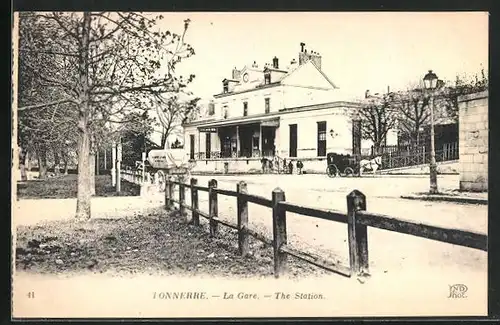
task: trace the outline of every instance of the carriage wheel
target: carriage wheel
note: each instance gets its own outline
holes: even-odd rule
[[[330,165],[332,166],[328,166],[326,172],[329,177],[333,177],[332,178],[337,176],[338,174],[338,170],[336,166],[334,165]]]
[[[349,167],[346,167],[344,171],[345,176],[353,176],[354,172],[353,168]]]
[[[165,191],[166,183],[166,178],[165,173],[161,170],[160,170],[156,172],[155,176],[155,180],[157,185],[160,192],[164,192]]]

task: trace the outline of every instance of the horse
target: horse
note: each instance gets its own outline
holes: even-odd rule
[[[382,164],[382,157],[380,156],[376,156],[376,157],[370,160],[366,159],[361,160],[360,163],[359,175],[361,176],[363,171],[369,170],[373,171],[374,176],[376,172],[381,166]]]

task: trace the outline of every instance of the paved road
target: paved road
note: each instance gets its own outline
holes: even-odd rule
[[[398,177],[330,178],[320,175],[254,175],[250,176],[220,176],[216,177],[198,176],[199,184],[207,185],[209,178],[217,178],[219,188],[235,189],[238,181],[243,180],[247,182],[249,193],[269,197],[274,188],[279,187],[285,191],[287,201],[305,205],[346,211],[346,196],[353,188],[362,191],[367,197],[367,211],[385,214],[403,219],[441,226],[487,233],[487,205],[470,205],[445,202],[430,202],[399,199],[401,194],[428,190],[428,177]],[[368,234],[369,240],[370,263],[373,272],[390,273],[420,270],[421,275],[444,272],[455,272],[470,279],[487,276],[487,253],[480,251],[392,232],[370,228]],[[289,243],[293,246],[310,251],[347,263],[347,232],[346,225],[288,213],[287,220]],[[270,237],[272,233],[271,209],[250,204],[249,209],[249,222],[251,227],[265,233]],[[219,197],[219,212],[224,219],[236,221],[236,199],[231,197]],[[452,189],[458,187],[458,176],[439,176],[438,183],[443,189]],[[208,211],[208,196],[204,193],[200,193],[200,208]],[[188,203],[190,195],[186,195]]]
[[[243,180],[247,182],[249,193],[270,197],[273,189],[279,186],[285,191],[287,201],[305,205],[346,211],[346,195],[353,189],[361,190],[367,197],[367,211],[385,214],[404,219],[436,225],[487,233],[487,206],[458,204],[447,202],[428,202],[399,199],[399,194],[424,191],[428,188],[428,179],[424,177],[337,178],[331,179],[323,175],[250,175],[248,176],[218,176],[219,188],[235,189],[238,181]],[[479,276],[485,278],[487,270],[487,253],[471,249],[377,229],[370,228],[368,233],[370,258],[372,272],[391,273],[410,270],[425,274],[444,272],[458,272],[469,279]],[[347,263],[348,250],[346,225],[288,213],[287,218],[288,237],[290,245]],[[14,225],[33,224],[43,220],[72,218],[75,210],[76,199],[66,200],[22,200],[17,202],[14,208]],[[148,213],[150,209],[163,204],[163,194],[158,194],[151,198],[93,198],[93,217],[109,217],[125,214]],[[272,231],[271,209],[249,204],[249,222],[251,227],[271,237]],[[231,197],[219,197],[219,212],[222,217],[232,221],[236,221],[236,199]],[[438,179],[440,187],[448,189],[456,188],[458,184],[458,176],[442,176]],[[208,212],[207,193],[200,193],[200,208]],[[211,177],[198,176],[199,184],[206,184]],[[190,195],[186,195],[188,204]]]
[[[355,280],[348,280],[337,275],[315,282],[304,279],[289,286],[296,289],[300,283],[306,291],[312,289],[327,292],[336,299],[324,300],[324,305],[312,300],[308,307],[318,315],[336,310],[345,316],[418,314],[424,316],[452,314],[457,315],[485,314],[487,298],[487,253],[401,234],[370,228],[368,234],[371,279],[361,285]],[[267,175],[255,176],[217,176],[220,188],[235,189],[237,181],[246,180],[250,193],[270,197],[273,189],[278,186],[285,191],[287,201],[312,206],[346,210],[346,195],[354,188],[366,193],[369,211],[391,215],[397,217],[444,226],[487,232],[487,207],[483,205],[468,205],[445,202],[429,202],[399,199],[400,194],[427,190],[429,180],[425,177],[341,178],[331,179],[321,175]],[[347,263],[347,225],[287,213],[288,242],[293,246]],[[75,210],[76,199],[62,200],[22,200],[15,203],[13,220],[15,225],[30,224],[49,219],[72,218]],[[163,204],[163,194],[157,194],[150,198],[94,198],[92,204],[94,217],[114,217],[118,215],[144,213]],[[58,311],[69,311],[69,305],[78,307],[78,303],[57,292],[61,290],[68,291],[68,284],[59,278],[39,280],[30,275],[16,274],[16,285],[21,292],[38,287],[37,292],[54,292],[54,307],[68,304],[67,308],[52,308]],[[149,280],[141,278],[117,283],[114,290],[108,286],[106,292],[112,293],[114,298],[145,287],[144,292],[150,292],[166,279],[159,277]],[[249,204],[249,226],[271,237],[272,221],[270,209]],[[90,297],[97,288],[109,283],[109,278],[105,277],[99,282],[94,278],[71,282],[81,286],[69,289],[80,293],[74,297]],[[219,197],[219,212],[223,218],[236,221],[236,199]],[[457,283],[466,284],[469,288],[467,299],[448,299],[450,285]],[[458,187],[458,176],[443,176],[439,178],[439,186],[448,189]],[[276,308],[273,310],[298,311],[305,309],[305,301],[298,301],[294,306],[292,301],[284,301],[287,308]],[[206,286],[209,279],[196,279],[188,278],[188,282],[195,288]],[[249,284],[245,288],[276,288],[276,282]],[[143,306],[131,300],[126,309],[130,316],[137,316],[137,306]],[[200,208],[208,212],[207,193],[200,193]],[[218,282],[211,287],[229,290],[230,284]],[[163,316],[141,308],[139,315]],[[198,176],[199,184],[205,186],[211,177]],[[214,309],[201,304],[192,310],[206,311]],[[100,301],[94,307],[96,312],[103,312]],[[103,317],[114,315],[109,307]],[[179,279],[172,282],[183,288]],[[90,288],[87,296],[82,288]],[[239,283],[234,290],[242,290]],[[30,313],[36,313],[34,308],[29,308]],[[45,304],[39,310],[47,311]],[[175,306],[174,310],[181,312],[181,308]],[[247,310],[263,310],[257,307]],[[280,316],[301,316],[288,314]],[[122,303],[120,312],[124,311]]]

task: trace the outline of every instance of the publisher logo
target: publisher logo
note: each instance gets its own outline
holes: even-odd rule
[[[449,285],[449,291],[450,291],[448,299],[449,298],[467,298],[466,293],[468,290],[467,286],[463,284],[455,284],[453,285]]]

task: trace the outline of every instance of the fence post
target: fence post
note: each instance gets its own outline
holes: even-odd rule
[[[185,184],[181,183],[179,183],[179,212],[181,217],[186,217],[185,206]]]
[[[170,187],[169,189],[170,180],[168,176],[165,176],[165,191],[164,195],[165,199],[165,209],[168,210],[169,210],[169,202],[170,196],[169,191]]]
[[[273,240],[274,262],[274,274],[276,278],[277,278],[285,272],[287,265],[287,254],[281,251],[282,246],[287,244],[286,221],[286,210],[279,206],[279,202],[285,201],[285,194],[283,190],[279,188],[275,188],[272,193],[272,207],[273,229]]]
[[[192,178],[190,181],[191,189],[191,201],[192,217],[192,221],[193,225],[198,226],[199,226],[200,222],[199,219],[199,215],[197,211],[199,207],[198,202],[198,190],[194,187],[197,186],[198,182],[196,178]]]
[[[213,190],[217,188],[217,182],[215,179],[211,179],[208,183],[209,191],[209,220],[210,236],[215,236],[217,232],[218,228],[218,223],[212,219],[215,217],[217,217],[218,213],[218,202],[217,193]]]
[[[167,185],[168,190],[166,192],[168,191],[168,208],[170,211],[173,207],[173,203],[172,199],[173,197],[174,187],[173,180],[174,180],[172,176],[168,176],[168,180]]]
[[[247,229],[248,225],[248,202],[246,198],[240,195],[237,196],[237,212],[238,234],[238,246],[240,255],[245,256],[248,254],[249,249],[249,245]],[[240,193],[247,194],[247,185],[245,181],[240,181],[237,185],[237,189],[238,195]]]
[[[351,272],[362,276],[364,273],[368,273],[369,267],[367,233],[367,226],[357,223],[356,216],[356,212],[362,210],[366,210],[366,198],[364,194],[358,190],[354,190],[347,195],[348,225],[348,240],[349,248],[350,266]]]

